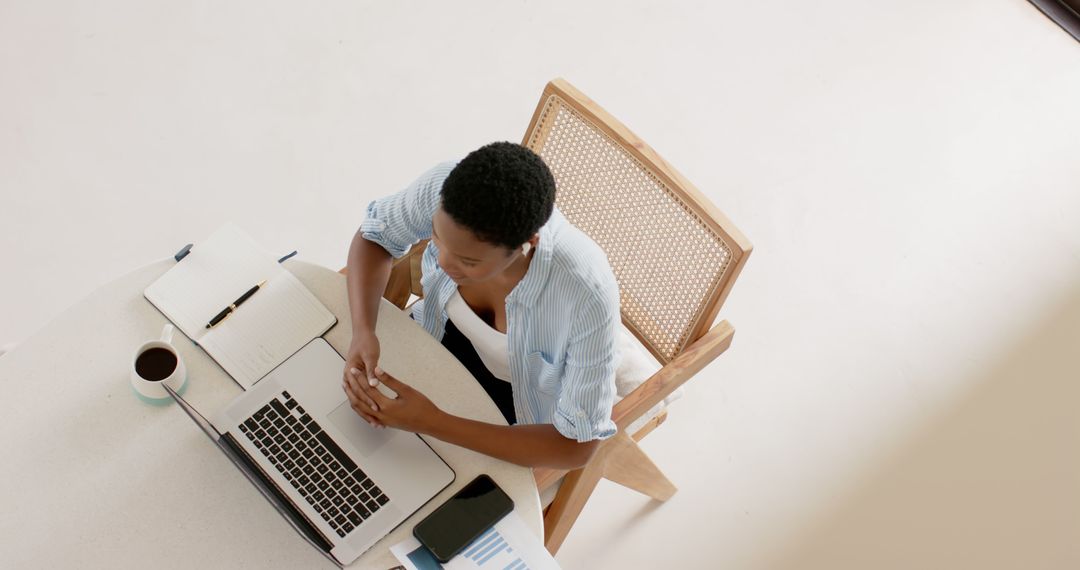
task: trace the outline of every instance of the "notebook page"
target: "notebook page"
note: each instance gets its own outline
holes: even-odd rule
[[[226,224],[203,242],[195,245],[188,255],[145,290],[145,296],[187,335],[197,341],[208,331],[205,327],[209,320],[255,285],[287,271],[282,268],[271,255],[257,245],[252,239],[233,224]]]
[[[247,389],[314,338],[320,336],[335,323],[336,319],[291,272],[283,270],[238,308],[223,322],[206,333],[200,342],[203,346],[241,386]]]

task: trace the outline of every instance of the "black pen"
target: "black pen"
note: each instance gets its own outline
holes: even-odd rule
[[[210,320],[206,327],[208,329],[212,328],[223,320],[233,311],[249,298],[264,285],[268,282],[264,280],[264,281],[254,286],[246,292],[230,305],[224,309]]]

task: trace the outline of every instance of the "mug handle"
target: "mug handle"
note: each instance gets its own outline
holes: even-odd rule
[[[160,341],[171,344],[172,339],[174,330],[174,326],[171,324],[166,324],[163,329],[160,339]]]

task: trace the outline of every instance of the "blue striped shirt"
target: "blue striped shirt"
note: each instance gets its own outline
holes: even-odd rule
[[[618,288],[605,254],[590,238],[569,223],[557,209],[539,232],[540,238],[526,275],[506,298],[507,336],[515,411],[519,424],[552,424],[563,436],[581,442],[610,437],[617,431],[611,415],[615,394],[615,372],[618,362],[615,337],[620,320]],[[363,237],[382,246],[396,258],[404,255],[415,242],[432,237],[432,217],[440,204],[442,184],[456,163],[452,162],[437,165],[400,192],[371,202],[360,228]],[[437,263],[438,252],[434,243],[429,243],[422,259],[422,286],[425,298],[413,306],[413,317],[435,338],[441,340],[447,319],[446,304],[456,290],[456,285]]]

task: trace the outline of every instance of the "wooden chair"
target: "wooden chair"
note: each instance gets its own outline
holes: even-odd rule
[[[740,231],[699,191],[623,125],[563,79],[556,79],[546,86],[522,144],[540,154],[556,179],[556,203],[568,220],[591,237],[606,253],[620,287],[622,322],[662,365],[658,371],[614,406],[613,417],[619,433],[604,442],[587,465],[574,471],[535,469],[535,475],[540,493],[560,484],[545,514],[545,545],[553,555],[559,548],[602,477],[664,502],[677,490],[636,443],[665,420],[666,410],[651,418],[644,417],[669,395],[729,347],[735,330],[727,321],[712,324],[753,248]],[[404,309],[410,294],[422,295],[419,284],[421,242],[395,263],[385,298]]]

